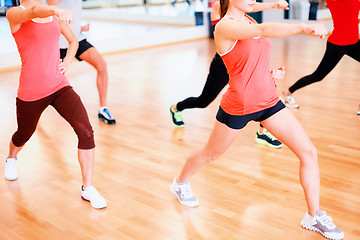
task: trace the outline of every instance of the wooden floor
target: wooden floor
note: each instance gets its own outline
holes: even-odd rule
[[[48,239],[55,240],[90,239],[153,240],[250,239],[254,240],[275,239],[308,240],[324,239],[321,235],[301,228],[300,223],[306,210],[305,200],[298,178],[299,161],[287,147],[275,151],[255,144],[254,139],[258,124],[252,122],[244,129],[230,149],[217,161],[205,167],[191,179],[192,187],[201,204],[193,209],[181,206],[169,190],[169,185],[178,174],[186,158],[206,142],[213,125],[220,97],[204,110],[196,109],[183,111],[186,129],[176,129],[171,126],[168,110],[170,105],[186,97],[200,94],[207,75],[209,64],[215,52],[214,43],[209,39],[104,57],[108,63],[110,79],[109,100],[108,106],[119,124],[109,127],[97,120],[98,99],[95,84],[95,71],[84,62],[74,62],[67,75],[86,106],[95,132],[96,142],[95,186],[108,200],[108,208],[96,211],[80,198],[81,178],[76,152],[76,137],[69,125],[50,107],[43,114],[36,132],[19,155],[19,180],[11,182],[0,180],[0,239]],[[360,99],[360,64],[345,56],[332,73],[323,81],[298,91],[295,96],[302,108],[292,111],[301,122],[318,150],[321,179],[321,208],[334,218],[336,224],[345,231],[345,240],[360,239],[360,119],[356,112]],[[273,39],[271,67],[286,66],[286,78],[277,82],[279,91],[306,74],[311,73],[320,61],[325,49],[325,41],[305,36],[297,36],[284,39]],[[19,72],[0,74],[0,137],[0,159],[6,160],[9,138],[16,129],[15,100]],[[4,161],[0,161],[1,175],[4,168]]]

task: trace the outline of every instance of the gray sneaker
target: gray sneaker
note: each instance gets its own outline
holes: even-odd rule
[[[191,207],[195,207],[199,205],[199,203],[195,196],[194,195],[191,189],[190,184],[189,182],[185,182],[177,183],[177,178],[175,178],[170,186],[170,191],[176,195],[180,203],[185,206]]]
[[[336,226],[332,221],[333,219],[329,216],[327,216],[325,211],[318,210],[317,212],[317,216],[313,217],[306,213],[305,216],[301,222],[302,227],[306,229],[318,232],[328,239],[337,240],[343,239],[344,238],[344,234],[342,230],[337,227]]]
[[[290,94],[286,96],[284,94],[283,97],[281,99],[285,105],[289,108],[295,109],[299,108],[299,105],[297,104],[295,98],[291,95],[293,94]]]

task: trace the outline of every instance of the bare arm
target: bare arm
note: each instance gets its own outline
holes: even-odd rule
[[[276,38],[288,36],[300,33],[304,33],[317,36],[323,37],[327,34],[327,30],[323,24],[303,24],[305,23],[295,24],[281,23],[271,22],[259,24],[249,24],[245,23],[232,19],[223,19],[218,25],[216,32],[216,36],[227,39],[239,40],[244,39],[255,37],[265,37]]]
[[[231,47],[235,40],[247,39],[254,37],[265,37],[276,38],[288,36],[300,33],[305,33],[310,35],[317,36],[323,38],[327,35],[327,30],[323,24],[306,24],[302,23],[298,24],[274,23],[273,22],[258,24],[248,24],[232,19],[224,19],[219,22],[215,31],[215,40],[219,53],[227,51]]]
[[[271,9],[279,9],[288,10],[289,8],[288,9],[289,4],[284,0],[278,0],[277,2],[271,3],[260,3],[256,2],[252,12],[257,12],[266,10]]]
[[[68,23],[63,21],[59,21],[59,23],[62,35],[64,36],[69,43],[69,47],[68,47],[66,55],[64,59],[63,60],[62,64],[60,64],[60,68],[62,69],[62,73],[65,73],[69,67],[77,51],[79,43],[76,37],[72,31]]]
[[[63,21],[71,22],[72,20],[71,12],[53,6],[37,5],[35,6],[27,9],[23,9],[19,7],[14,7],[9,10],[6,15],[11,29],[11,32],[15,32],[20,28],[21,24],[30,20],[34,18],[44,18],[55,15],[57,16]]]
[[[42,5],[38,5],[31,8],[25,9],[23,9],[19,7],[14,7],[9,10],[6,15],[8,20],[10,24],[16,25],[17,24],[21,24],[30,20],[34,18],[43,18],[51,16],[56,14],[56,9],[53,7],[46,6]]]

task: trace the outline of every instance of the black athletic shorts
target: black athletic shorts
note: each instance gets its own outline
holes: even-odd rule
[[[90,48],[93,47],[86,39],[79,41],[79,46],[77,52],[75,56],[77,60],[82,61],[82,59],[80,59],[80,55]],[[60,49],[60,59],[64,59],[67,53],[67,48],[63,49]]]
[[[249,122],[253,120],[254,121],[260,122],[265,120],[270,117],[284,108],[285,108],[285,106],[279,99],[279,101],[275,106],[265,109],[261,111],[245,115],[231,115],[227,113],[220,107],[217,113],[216,118],[218,121],[226,125],[230,128],[235,129],[240,129],[244,128],[247,124]]]

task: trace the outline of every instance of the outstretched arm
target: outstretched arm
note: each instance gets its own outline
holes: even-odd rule
[[[255,5],[252,12],[257,12],[266,10],[271,9],[281,9],[286,10],[290,9],[288,7],[289,5],[287,1],[283,0],[278,0],[277,2],[271,3],[255,3]]]
[[[265,37],[276,38],[288,36],[300,33],[303,33],[315,36],[319,36],[323,39],[327,34],[327,30],[323,24],[303,24],[305,23],[295,24],[281,23],[271,22],[259,24],[248,24],[232,19],[224,19],[219,23],[215,32],[217,37],[228,39],[238,40],[250,38],[255,37]]]
[[[300,33],[303,33],[323,38],[327,35],[327,31],[326,27],[322,24],[306,24],[302,23],[298,24],[276,23],[272,22],[259,24],[247,24],[243,22],[237,20],[231,19],[222,19],[217,25],[215,32],[215,40],[217,47],[219,53],[224,52],[228,50],[231,46],[235,40],[239,40],[246,39],[254,37],[265,37],[276,38],[288,36]]]
[[[62,21],[71,22],[72,20],[72,16],[70,11],[64,10],[53,6],[37,5],[35,6],[27,9],[23,9],[19,7],[14,7],[9,10],[6,15],[10,25],[11,31],[11,32],[15,32],[20,28],[21,24],[30,20],[34,18],[44,18],[55,15]]]

